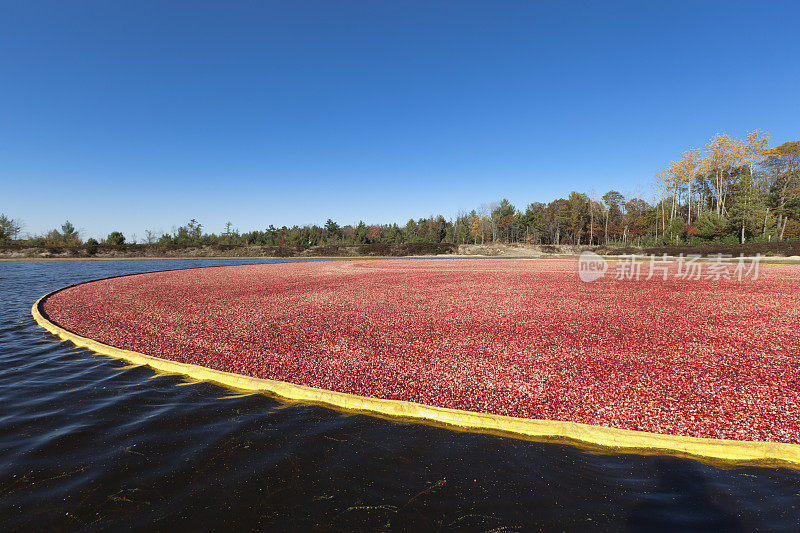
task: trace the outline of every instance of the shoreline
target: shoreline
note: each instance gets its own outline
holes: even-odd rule
[[[358,245],[347,244],[311,246],[299,245],[271,247],[263,246],[195,245],[98,245],[52,246],[0,245],[0,261],[17,260],[179,260],[204,259],[208,260],[327,259],[358,259],[412,257],[489,258],[516,258],[523,259],[546,258],[570,259],[579,257],[583,252],[592,252],[608,259],[634,255],[648,258],[654,254],[658,259],[694,255],[712,259],[721,254],[725,258],[737,259],[741,256],[752,258],[760,255],[762,261],[787,262],[800,262],[800,241],[780,241],[782,242],[734,244],[710,243],[699,245],[626,246],[620,245],[539,245],[511,243],[469,244],[456,245],[451,243],[378,243]]]
[[[54,262],[77,261],[259,261],[277,260],[290,262],[319,261],[385,260],[420,259],[470,259],[483,260],[487,259],[500,260],[579,260],[580,254],[554,254],[507,256],[477,255],[469,254],[446,254],[442,255],[383,256],[317,256],[311,257],[305,256],[287,257],[265,256],[166,256],[106,257],[0,257],[0,262]],[[759,262],[765,264],[788,265],[800,265],[800,256],[791,256],[787,257],[777,256],[759,256]],[[630,259],[631,254],[610,255],[600,256],[607,261],[617,261]],[[657,259],[672,262],[681,261],[681,256],[656,256]],[[714,256],[701,256],[697,261],[704,263],[716,262]],[[651,254],[633,254],[644,262],[649,260]],[[743,261],[750,262],[755,260],[757,256],[744,256]],[[740,259],[737,257],[727,258],[727,262],[734,262]]]

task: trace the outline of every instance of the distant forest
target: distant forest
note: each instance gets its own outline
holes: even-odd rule
[[[656,174],[651,186],[651,203],[637,196],[627,197],[614,189],[601,195],[574,192],[548,203],[534,202],[521,209],[504,199],[457,215],[449,220],[441,215],[409,220],[406,224],[373,224],[341,225],[330,219],[323,225],[270,227],[241,233],[229,222],[219,234],[205,232],[202,224],[194,219],[168,233],[145,230],[141,237],[131,236],[128,240],[120,231],[113,232],[100,242],[89,238],[85,244],[256,245],[262,246],[391,243],[488,243],[569,244],[645,246],[685,243],[689,244],[758,242],[800,238],[800,141],[788,142],[776,147],[769,147],[769,135],[757,129],[741,140],[724,133],[717,133],[702,149],[690,148]],[[3,214],[0,218],[0,242],[30,245],[77,245],[83,243],[81,235],[69,221],[45,234],[21,237],[22,223]]]

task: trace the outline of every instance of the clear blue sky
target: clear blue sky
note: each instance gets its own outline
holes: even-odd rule
[[[771,132],[776,143],[800,138],[799,2],[555,2],[442,2],[334,1],[237,2],[59,1],[5,1],[0,7],[0,211],[23,221],[25,233],[41,233],[69,219],[89,238],[118,230],[141,237],[146,229],[167,231],[195,216],[209,231],[220,232],[226,219],[242,230],[324,222],[329,216],[340,222],[399,222],[442,212],[445,216],[505,197],[518,206],[567,195],[571,190],[604,192],[612,188],[649,197],[653,173],[691,145],[700,146],[718,130],[741,136],[755,127]]]

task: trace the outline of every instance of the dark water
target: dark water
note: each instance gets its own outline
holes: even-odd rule
[[[206,383],[189,383],[179,376],[159,375],[145,367],[134,367],[58,340],[37,326],[30,316],[30,305],[42,294],[72,283],[113,275],[223,263],[208,261],[118,261],[112,262],[0,262],[0,530],[182,529],[363,530],[449,531],[578,530],[797,530],[800,525],[800,471],[751,467],[724,469],[674,457],[598,454],[567,445],[539,443],[489,435],[464,433],[418,424],[401,424],[362,415],[346,415],[321,407],[281,403],[263,395],[231,397],[229,390]]]

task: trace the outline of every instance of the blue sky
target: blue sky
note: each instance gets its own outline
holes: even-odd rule
[[[604,192],[612,188],[650,198],[653,173],[691,145],[700,146],[718,130],[741,136],[753,128],[768,130],[776,143],[800,138],[800,43],[796,36],[800,2],[385,2],[160,2],[103,0],[70,2],[2,2],[0,12],[0,211],[23,221],[25,233],[41,233],[70,219],[86,236],[101,237],[115,229],[142,237],[145,229],[166,231],[195,217],[210,231],[220,232],[227,219],[241,230],[324,222],[329,216],[340,222],[399,222],[442,212],[445,216],[505,197],[518,206],[567,195],[571,190]]]

